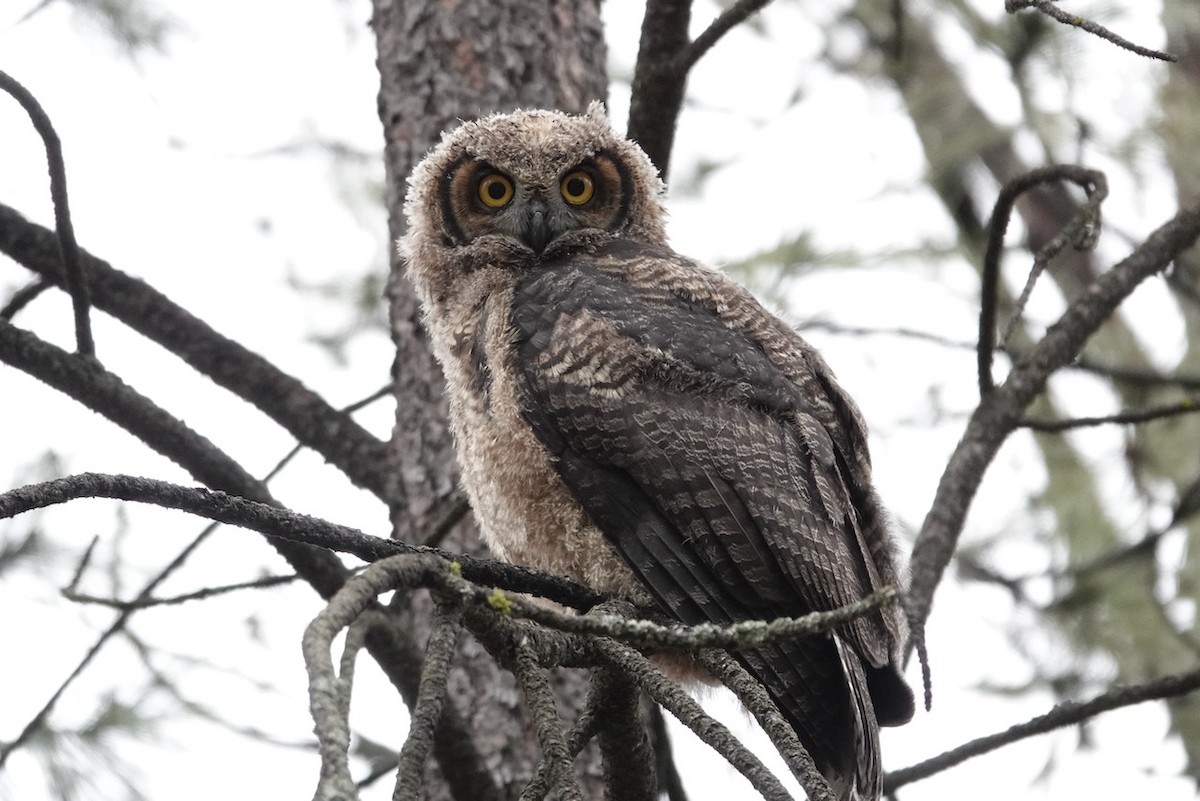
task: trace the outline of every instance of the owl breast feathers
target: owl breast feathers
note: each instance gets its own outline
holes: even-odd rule
[[[871,484],[865,429],[857,409],[815,350],[724,275],[675,254],[665,243],[660,179],[643,151],[615,134],[598,103],[581,116],[534,110],[486,118],[449,132],[413,173],[408,200],[409,233],[402,244],[437,356],[445,371],[463,480],[487,542],[504,559],[570,576],[603,591],[657,605],[685,624],[767,619],[836,608],[900,580],[885,515]],[[742,650],[735,655],[763,684],[840,798],[878,798],[882,786],[877,725],[900,725],[912,716],[913,698],[898,669],[905,630],[898,612],[889,610],[856,620],[831,634]]]

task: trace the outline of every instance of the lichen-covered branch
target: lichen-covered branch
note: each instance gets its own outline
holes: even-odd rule
[[[423,672],[417,701],[412,710],[409,733],[400,753],[395,796],[396,801],[418,801],[423,783],[423,770],[435,743],[435,730],[442,713],[450,664],[461,629],[461,611],[446,604],[439,604],[436,609],[431,633],[426,646]]]
[[[594,671],[592,691],[589,695],[589,702],[595,704],[594,716],[604,769],[607,797],[613,801],[658,801],[658,785],[654,755],[641,712],[640,688],[626,676],[610,670],[600,669]]]
[[[620,671],[641,687],[646,693],[734,766],[767,801],[792,801],[792,797],[769,769],[751,752],[741,744],[727,728],[703,712],[699,704],[682,690],[679,685],[666,677],[644,656],[629,647],[607,639],[598,638],[590,643],[594,657],[602,664],[610,669]]]
[[[532,718],[544,761],[548,766],[550,788],[559,790],[559,795],[566,801],[582,801],[581,790],[572,773],[572,754],[556,710],[554,695],[546,676],[539,664],[537,655],[526,638],[514,644],[516,656],[508,665],[516,678],[525,698],[527,708]]]
[[[697,655],[698,661],[736,695],[753,715],[768,736],[794,776],[804,789],[810,801],[835,801],[835,797],[825,778],[817,769],[810,755],[800,742],[795,732],[783,717],[762,686],[734,658],[724,651],[706,650]]]

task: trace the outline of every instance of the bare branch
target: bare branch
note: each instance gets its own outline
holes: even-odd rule
[[[689,801],[683,782],[672,754],[670,738],[667,728],[665,716],[661,707],[647,698],[644,702],[648,710],[649,732],[656,757],[656,775],[658,780],[660,797],[665,796],[667,801]]]
[[[373,605],[372,599],[384,591],[426,588],[434,592],[438,604],[463,604],[464,622],[484,648],[513,672],[526,696],[546,758],[521,798],[538,798],[568,779],[571,762],[589,736],[615,723],[603,721],[607,688],[595,685],[571,735],[564,736],[542,668],[556,665],[599,666],[627,685],[622,705],[628,711],[634,700],[631,687],[640,687],[737,768],[768,801],[790,798],[776,777],[723,726],[705,714],[681,686],[667,678],[640,653],[601,634],[558,632],[510,619],[509,614],[522,612],[519,599],[497,596],[459,576],[454,564],[428,555],[407,554],[381,560],[353,578],[310,625],[305,636],[305,659],[309,666],[311,705],[325,760],[318,798],[328,798],[349,778],[345,770],[342,714],[333,703],[346,688],[332,677],[328,648],[338,631]],[[709,654],[705,662],[756,707],[755,711],[770,727],[787,729],[790,734],[772,733],[812,798],[827,801],[833,796],[781,715],[747,673],[728,658]],[[613,796],[625,798],[653,797],[653,779],[643,782],[628,778],[630,794]],[[649,763],[649,747],[644,743],[619,745],[632,759]],[[610,611],[593,616],[606,621],[622,619]],[[614,762],[611,742],[607,764]],[[620,612],[633,607],[619,602]]]
[[[605,704],[604,689],[597,683],[601,671],[595,671],[583,709],[567,737],[567,752],[572,759],[582,752],[588,741],[598,733],[601,723],[599,719],[601,705]],[[552,777],[551,773],[552,763],[543,757],[533,778],[522,792],[520,801],[540,801],[546,797],[550,791]]]
[[[1072,303],[1039,343],[1014,366],[1004,384],[985,397],[971,417],[963,437],[951,457],[941,479],[933,503],[915,543],[910,566],[911,584],[906,604],[916,648],[923,649],[923,625],[929,613],[934,593],[954,549],[969,507],[983,475],[1004,440],[1019,423],[1024,409],[1042,390],[1050,374],[1074,359],[1089,337],[1139,283],[1167,266],[1176,255],[1194,244],[1200,235],[1200,202],[1182,209],[1176,216],[1149,236],[1130,256],[1102,275]]]
[[[70,215],[66,183],[65,167],[60,140],[48,116],[34,97],[26,88],[5,72],[0,71],[0,87],[14,98],[27,113],[45,146],[50,180],[50,190],[55,216],[58,251],[65,270],[66,283],[73,305],[77,352],[84,357],[95,357],[95,348],[90,322],[90,301],[88,275],[81,260]]]
[[[357,790],[350,773],[348,755],[350,740],[348,709],[351,688],[348,682],[339,677],[334,667],[331,651],[333,638],[373,606],[380,591],[372,590],[381,583],[381,571],[369,570],[347,581],[306,629],[302,641],[302,648],[309,677],[310,712],[314,721],[321,761],[320,776],[314,801],[357,798]],[[384,573],[382,580],[391,578]]]
[[[783,617],[772,620],[746,620],[728,624],[658,624],[642,618],[633,618],[612,614],[566,615],[518,597],[505,597],[503,602],[509,612],[562,632],[610,637],[640,648],[654,649],[673,648],[692,651],[705,648],[740,649],[817,634],[829,631],[896,601],[900,595],[895,588],[887,587],[861,600],[828,612],[817,612],[794,618]]]
[[[1098,171],[1091,171],[1092,182],[1084,185],[1089,197],[1066,225],[1034,254],[1034,261],[1024,286],[1014,304],[1013,310],[1000,338],[1000,349],[1006,348],[1023,313],[1037,281],[1052,259],[1070,242],[1077,251],[1093,250],[1101,232],[1101,204],[1107,197],[1106,177]]]
[[[0,519],[84,497],[100,497],[147,503],[188,512],[213,520],[249,529],[288,542],[350,554],[370,563],[399,554],[430,556],[459,564],[463,575],[468,579],[487,586],[502,586],[513,592],[534,594],[586,610],[602,600],[594,591],[563,578],[525,568],[408,544],[391,539],[371,536],[352,528],[331,523],[322,519],[219,492],[180,486],[152,479],[122,475],[84,473],[73,476],[18,488],[0,495]]]
[[[115,269],[82,249],[79,253],[88,272],[92,304],[168,350],[224,388],[247,401],[347,475],[354,484],[369,490],[394,509],[405,506],[404,494],[386,445],[346,414],[339,412],[298,380],[278,369],[274,364],[225,337],[145,283]],[[66,285],[55,233],[26,220],[12,208],[0,203],[0,252],[59,286]]]
[[[730,30],[767,5],[771,0],[738,0],[722,13],[693,42],[688,40],[688,28],[691,16],[691,0],[648,0],[641,30],[639,49],[633,80],[627,137],[635,141],[646,151],[664,179],[668,174],[677,121],[683,102],[688,75],[692,67]]]
[[[737,0],[714,20],[696,39],[692,41],[678,58],[679,68],[686,74],[725,34],[770,3],[772,0]]]
[[[1107,181],[1102,173],[1074,165],[1053,165],[1031,171],[1006,184],[999,194],[988,226],[989,234],[982,270],[981,306],[977,354],[980,395],[984,397],[995,388],[991,370],[996,343],[995,336],[1000,268],[1005,233],[1015,204],[1024,193],[1042,184],[1071,180],[1087,191],[1088,199],[1056,236],[1035,254],[1034,264],[1025,288],[1013,314],[1013,321],[1018,318],[1037,278],[1051,258],[1070,242],[1074,242],[1077,249],[1088,250],[1094,246],[1100,225],[1100,205],[1107,196]],[[1005,329],[1005,340],[1011,331],[1011,325]]]
[[[1005,9],[1007,13],[1013,14],[1025,8],[1035,8],[1060,23],[1081,29],[1108,41],[1123,49],[1145,57],[1171,62],[1179,60],[1175,55],[1137,45],[1121,37],[1096,23],[1076,15],[1069,14],[1048,0],[1005,0]]]
[[[205,438],[128,386],[119,377],[100,366],[97,362],[68,353],[9,323],[0,320],[0,361],[22,370],[113,421],[162,455],[184,468],[197,480],[207,485],[229,490],[250,498],[267,501],[272,497],[265,486]]]
[[[998,733],[979,738],[916,765],[888,773],[884,778],[884,792],[889,794],[905,785],[928,777],[974,757],[1025,738],[1085,721],[1107,711],[1148,701],[1185,695],[1200,688],[1200,669],[1170,676],[1142,684],[1117,688],[1085,702],[1071,701],[1060,703],[1047,713]]]

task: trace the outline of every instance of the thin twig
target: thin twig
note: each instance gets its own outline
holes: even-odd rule
[[[1200,403],[1194,398],[1188,398],[1178,403],[1153,406],[1137,410],[1131,410],[1111,415],[1057,420],[1048,420],[1033,418],[1023,418],[1019,426],[1041,432],[1053,433],[1085,427],[1090,427],[1111,424],[1136,424],[1193,413],[1200,412]]]
[[[4,765],[9,755],[21,747],[35,733],[39,730],[65,691],[92,661],[111,637],[121,631],[130,617],[139,608],[134,606],[120,611],[108,628],[100,635],[74,669],[30,720],[14,740],[0,746],[0,768]],[[141,599],[149,598],[157,587],[188,559],[213,530],[210,526],[178,553],[173,560],[145,585],[136,598]]]
[[[0,311],[0,320],[11,320],[18,313],[47,289],[51,288],[53,284],[45,279],[39,277],[15,292]]]
[[[955,350],[974,350],[977,344],[963,340],[954,339],[918,329],[903,327],[856,326],[833,321],[813,318],[795,325],[795,329],[801,332],[813,330],[839,335],[858,337],[865,336],[883,336],[912,339]]]
[[[87,568],[90,564],[93,553],[100,540],[100,535],[94,535],[82,555],[64,592],[72,592],[76,590]]]
[[[0,87],[12,96],[27,113],[45,146],[50,180],[50,192],[54,210],[58,248],[66,279],[66,283],[73,305],[77,352],[82,356],[95,358],[95,347],[90,322],[90,298],[88,276],[80,256],[70,215],[67,191],[65,168],[60,140],[48,116],[36,99],[25,87],[5,72],[0,71]]]
[[[339,410],[343,414],[350,414],[392,394],[393,386],[389,383],[367,396],[344,407]],[[270,481],[278,475],[305,447],[304,442],[297,442],[276,464],[266,475],[263,479],[264,483]]]
[[[884,778],[884,792],[888,794],[907,784],[934,775],[966,760],[1022,739],[1088,720],[1104,712],[1148,701],[1185,695],[1200,688],[1200,669],[1141,684],[1114,689],[1085,702],[1069,701],[1058,704],[1047,713],[998,733],[976,739],[913,766],[888,773]]]
[[[426,535],[419,544],[428,547],[437,547],[450,531],[464,518],[471,508],[469,500],[463,492],[459,491],[454,494],[446,503],[445,507],[430,526]]]
[[[1123,49],[1145,57],[1171,62],[1179,60],[1175,55],[1137,45],[1121,37],[1104,27],[1082,17],[1065,12],[1049,0],[1005,0],[1005,12],[1012,14],[1027,8],[1034,8],[1063,24],[1081,29],[1108,41]]]
[[[1164,374],[1141,368],[1133,368],[1099,363],[1086,356],[1082,356],[1066,367],[1106,377],[1114,381],[1128,383],[1140,386],[1173,386],[1187,390],[1200,390],[1200,375],[1174,374]]]
[[[212,587],[208,587],[192,592],[170,597],[123,600],[112,598],[106,598],[78,592],[69,588],[64,588],[61,594],[71,602],[103,606],[120,610],[133,609],[143,609],[160,606],[177,605],[193,601],[203,600],[228,593],[249,589],[264,589],[294,582],[300,577],[295,574],[281,576],[269,576],[260,579]]]

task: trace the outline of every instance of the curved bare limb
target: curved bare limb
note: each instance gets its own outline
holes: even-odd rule
[[[930,611],[933,595],[953,552],[971,502],[985,472],[1004,440],[1020,422],[1025,408],[1042,391],[1049,376],[1079,354],[1085,342],[1142,281],[1165,268],[1179,253],[1195,244],[1200,235],[1200,203],[1191,204],[1150,235],[1132,254],[1101,276],[1071,304],[1038,344],[1014,365],[1006,381],[983,399],[971,418],[944,471],[932,505],[916,541],[910,565],[911,585],[905,602],[913,634],[913,646],[923,650],[923,628]]]

